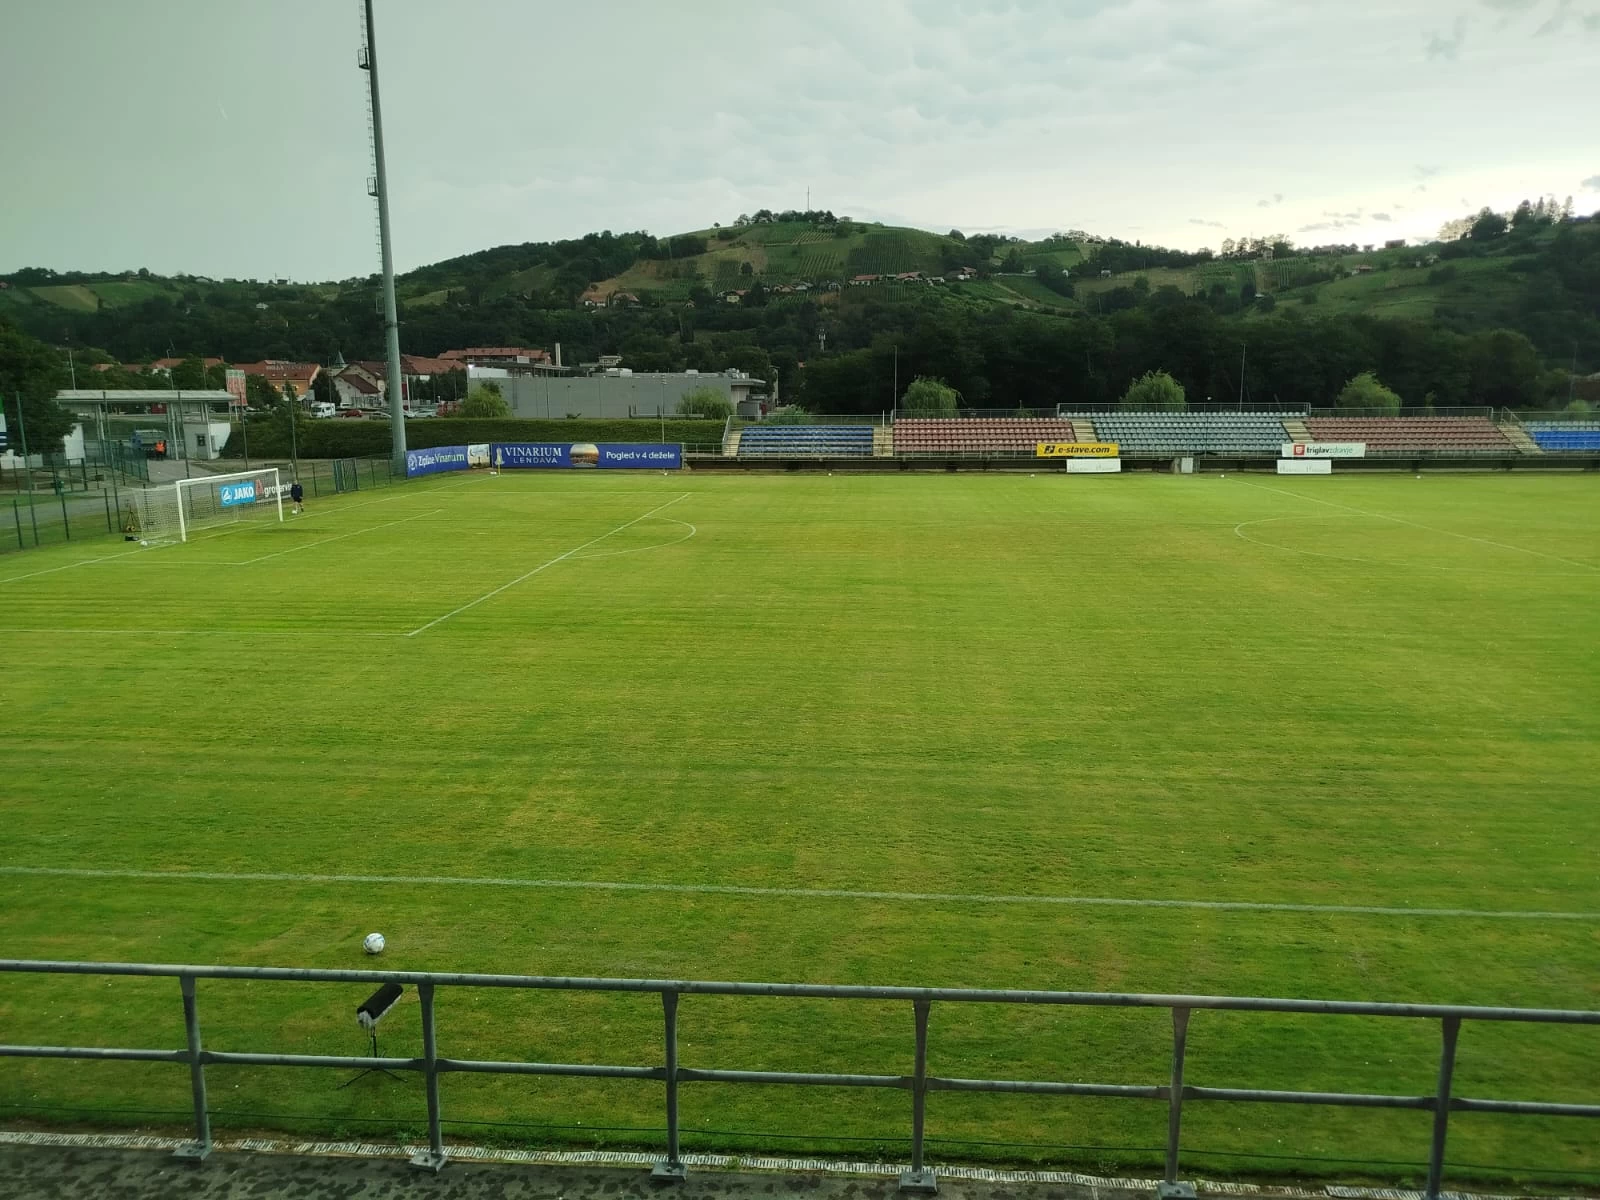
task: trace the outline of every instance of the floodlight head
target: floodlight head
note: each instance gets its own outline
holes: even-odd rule
[[[384,984],[357,1008],[357,1021],[363,1029],[371,1032],[382,1018],[394,1005],[403,993],[403,986],[396,983],[390,982]]]

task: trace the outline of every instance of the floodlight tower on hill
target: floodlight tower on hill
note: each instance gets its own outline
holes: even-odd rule
[[[364,0],[365,26],[365,43],[358,58],[359,66],[368,72],[370,116],[374,174],[369,183],[369,192],[377,199],[382,270],[382,289],[387,349],[387,389],[391,422],[393,467],[404,473],[407,447],[404,420],[404,382],[402,374],[388,198],[372,0]]]

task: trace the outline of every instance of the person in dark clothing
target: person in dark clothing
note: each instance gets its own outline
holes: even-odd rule
[[[302,484],[296,479],[290,487],[290,497],[292,501],[294,514],[299,516],[303,511],[304,492]]]

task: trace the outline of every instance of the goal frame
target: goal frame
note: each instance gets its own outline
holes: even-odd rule
[[[188,541],[188,521],[185,514],[185,502],[186,490],[219,485],[233,481],[258,480],[265,476],[271,477],[268,485],[272,490],[272,501],[276,507],[276,519],[281,524],[283,520],[283,490],[280,472],[277,467],[263,467],[247,471],[216,475],[195,477],[177,480],[173,485],[177,506],[179,537],[180,544]]]

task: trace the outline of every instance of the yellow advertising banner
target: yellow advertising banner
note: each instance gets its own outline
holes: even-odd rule
[[[1092,443],[1082,442],[1064,443],[1036,443],[1036,458],[1115,458],[1119,456],[1119,443]]]

